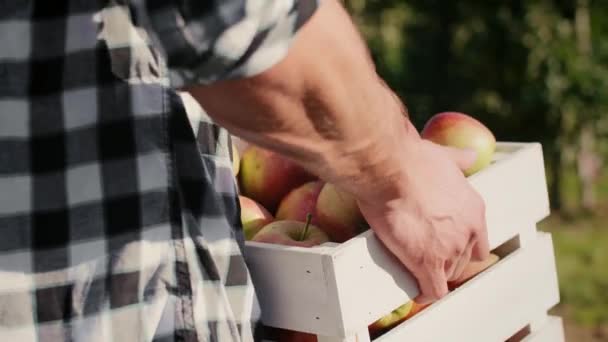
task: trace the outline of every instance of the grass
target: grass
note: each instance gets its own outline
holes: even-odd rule
[[[576,176],[575,170],[568,170],[563,175],[561,190],[563,203],[564,215],[554,214],[539,225],[540,230],[552,232],[559,280],[561,303],[551,312],[564,318],[567,341],[596,342],[602,341],[608,342],[608,172],[604,172],[598,179],[596,190],[598,202],[597,215],[593,216],[586,215],[580,209],[580,191]]]
[[[600,179],[598,182],[597,190],[599,198],[606,199],[608,198],[608,172],[606,172]]]
[[[556,214],[541,223],[539,229],[551,232],[553,237],[560,287],[561,303],[557,310],[574,330],[586,329],[590,331],[601,332],[600,339],[592,339],[596,341],[608,341],[608,336],[603,335],[608,325],[608,216],[585,217],[576,219],[566,220]],[[584,339],[578,338],[575,340],[586,341],[592,341],[590,337]]]

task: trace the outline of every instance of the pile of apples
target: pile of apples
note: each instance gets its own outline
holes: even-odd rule
[[[369,228],[352,195],[330,183],[324,182],[283,156],[255,145],[236,139],[232,147],[234,173],[238,184],[242,226],[246,240],[290,246],[313,247],[329,242],[342,243],[359,234]],[[480,122],[467,114],[455,112],[444,112],[435,115],[426,123],[421,133],[421,137],[441,145],[459,148],[468,148],[477,151],[477,160],[471,168],[463,171],[466,176],[472,175],[491,164],[496,145],[495,137],[489,129]],[[377,336],[415,315],[426,307],[411,301],[392,311],[369,326],[370,336]],[[471,262],[458,280],[450,282],[450,289],[455,289],[482,271],[498,261],[498,256],[493,254],[484,262]],[[277,341],[316,341],[316,336],[290,331],[281,331]]]
[[[330,183],[323,182],[291,161],[278,154],[250,144],[243,153],[238,174],[241,212],[241,220],[246,240],[292,246],[311,247],[328,242],[343,242],[359,233],[359,228],[364,226],[364,220],[353,197]]]
[[[342,243],[368,228],[353,196],[329,183],[323,182],[290,160],[276,153],[251,144],[242,151],[242,156],[235,167],[239,190],[239,198],[241,209],[241,220],[246,240],[291,246],[312,247],[328,242]]]

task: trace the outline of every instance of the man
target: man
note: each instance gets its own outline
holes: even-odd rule
[[[469,259],[481,260],[488,254],[483,203],[459,171],[475,159],[469,152],[446,149],[422,140],[405,115],[402,104],[378,77],[362,41],[341,5],[336,0],[224,1],[165,0],[49,1],[4,1],[0,6],[0,305],[0,340],[15,341],[249,341],[260,338],[256,327],[260,311],[241,250],[243,241],[234,190],[226,157],[227,135],[216,123],[240,137],[283,154],[314,173],[354,194],[364,215],[381,240],[417,278],[421,289],[420,303],[435,300],[447,293],[446,281],[458,276]],[[198,124],[198,146],[185,112],[196,110],[180,97],[177,88],[188,92],[212,116]]]

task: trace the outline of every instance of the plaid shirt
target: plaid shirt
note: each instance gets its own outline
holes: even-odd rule
[[[228,132],[213,124],[193,99],[176,91],[179,87],[256,74],[273,65],[285,54],[294,32],[316,10],[316,0],[249,1],[245,0],[198,1],[140,0],[8,0],[0,2],[0,341],[252,341],[260,312],[242,253],[243,240],[228,150],[230,142]]]

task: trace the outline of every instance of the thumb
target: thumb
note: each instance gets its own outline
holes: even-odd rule
[[[477,159],[477,152],[474,150],[469,148],[463,149],[451,147],[443,146],[442,147],[447,154],[457,165],[463,172],[468,169],[474,165]]]

